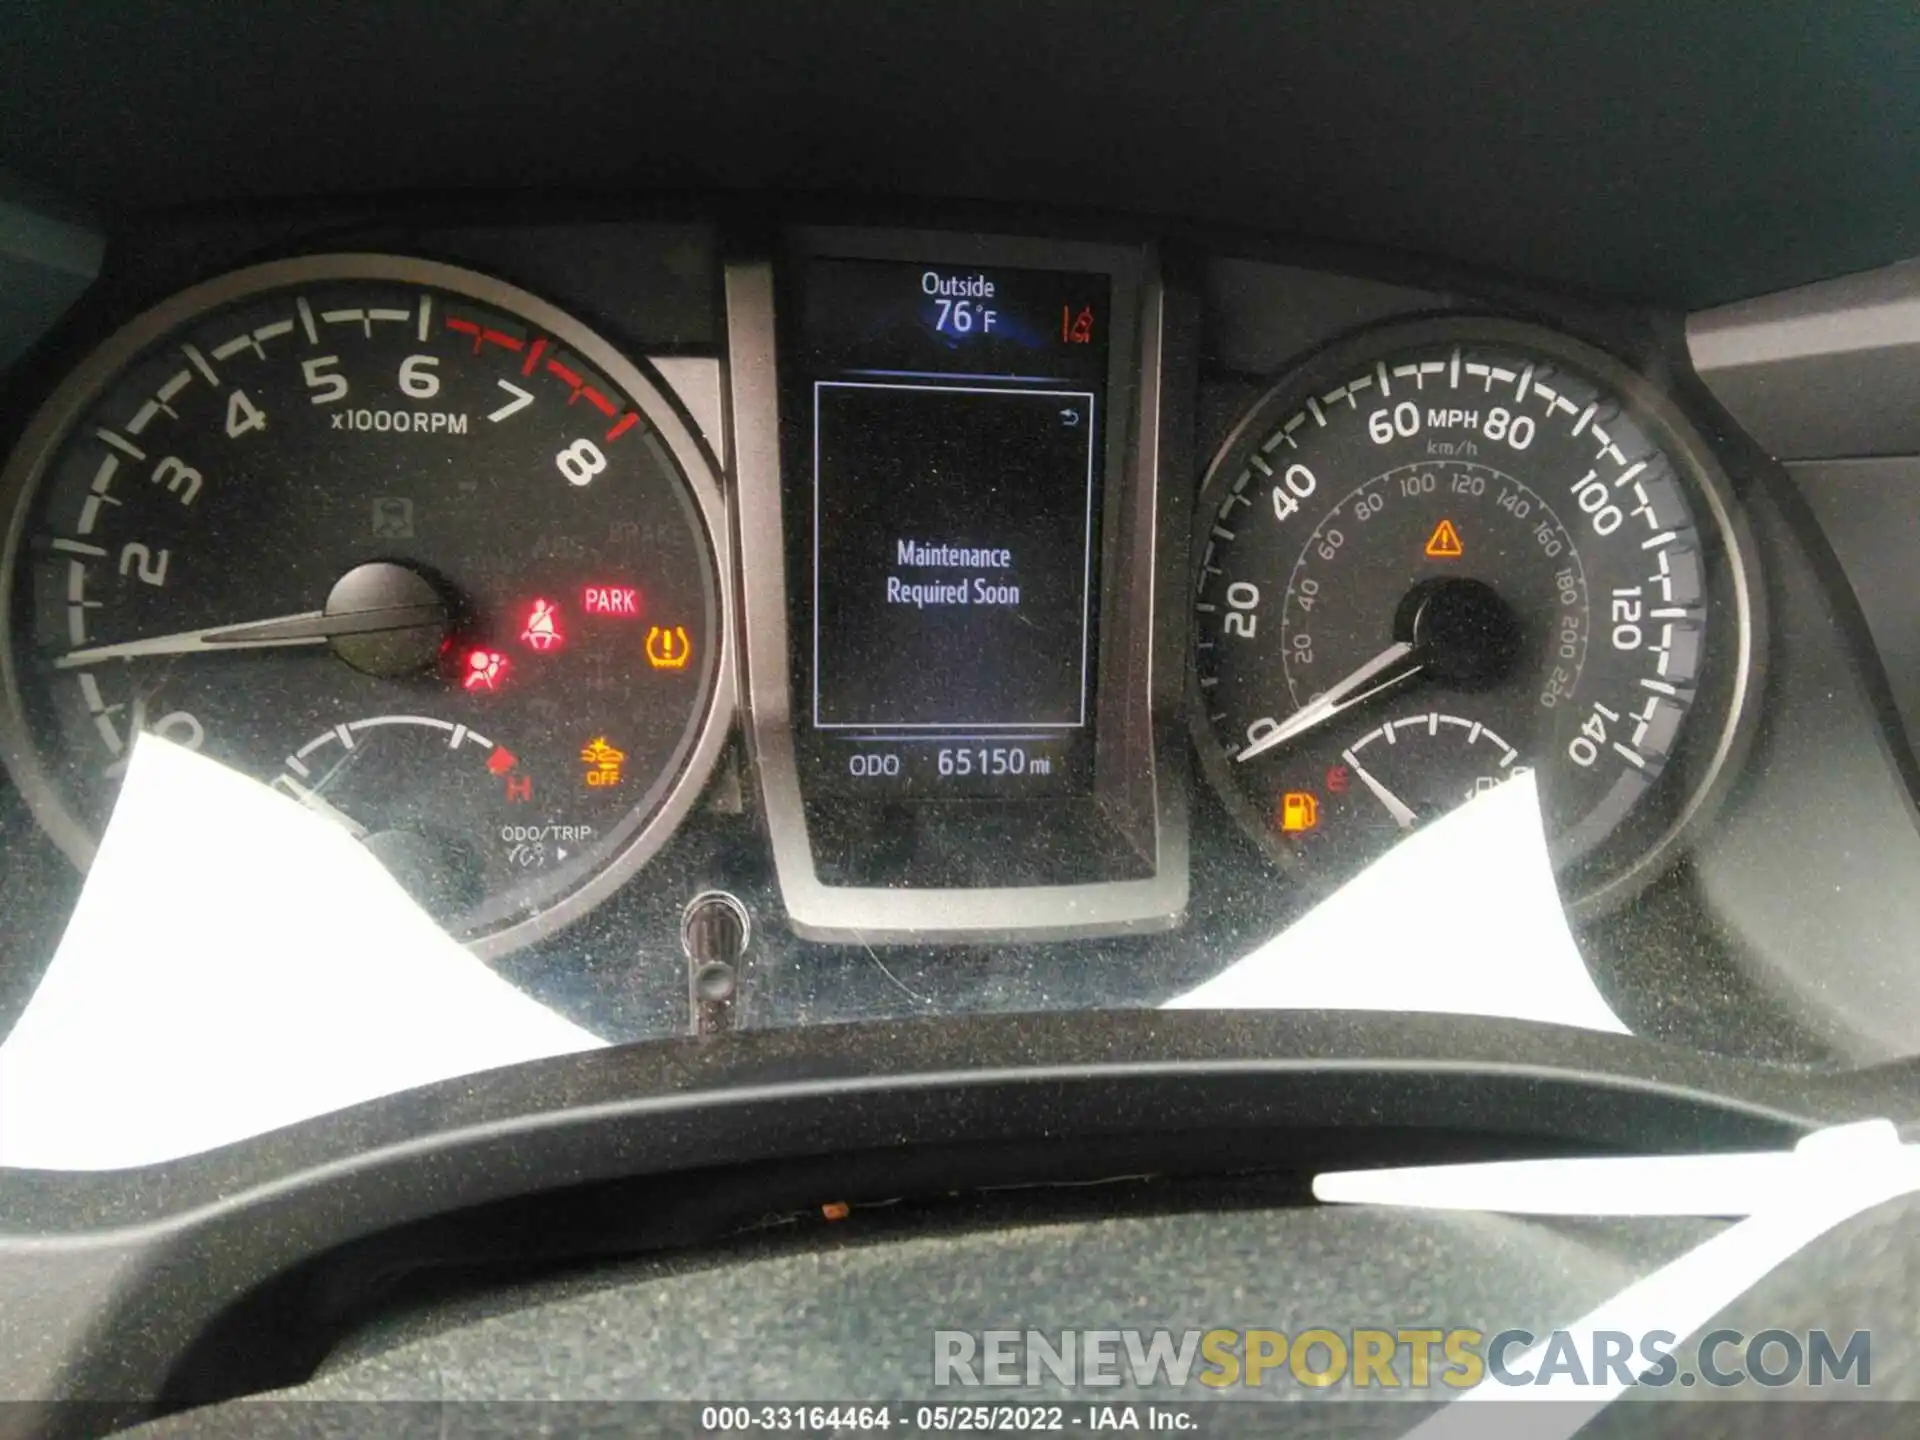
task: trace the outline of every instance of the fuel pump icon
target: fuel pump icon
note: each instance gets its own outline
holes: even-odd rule
[[[1318,807],[1317,798],[1312,792],[1287,792],[1283,795],[1281,809],[1281,830],[1287,833],[1301,833],[1314,830],[1318,824]]]

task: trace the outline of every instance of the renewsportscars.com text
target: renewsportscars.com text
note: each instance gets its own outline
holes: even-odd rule
[[[1156,1330],[944,1330],[934,1332],[932,1382],[940,1388],[1042,1387],[1251,1388],[1291,1384],[1314,1389],[1469,1389],[1487,1380],[1506,1386],[1731,1386],[1842,1385],[1864,1388],[1871,1384],[1871,1333],[1860,1330],[1838,1339],[1821,1330],[1710,1331],[1683,1349],[1671,1332],[1555,1331],[1539,1335],[1517,1328],[1489,1333],[1473,1328],[1312,1328],[1290,1333],[1270,1329]]]

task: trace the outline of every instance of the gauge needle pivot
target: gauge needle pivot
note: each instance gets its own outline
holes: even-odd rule
[[[1328,721],[1348,709],[1419,674],[1424,667],[1411,643],[1395,642],[1234,756],[1242,764]]]
[[[1357,776],[1393,817],[1401,829],[1412,829],[1418,820],[1417,814],[1357,761],[1352,750],[1343,751],[1342,757],[1353,775]]]

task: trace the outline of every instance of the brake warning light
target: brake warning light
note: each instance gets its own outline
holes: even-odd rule
[[[624,618],[636,618],[641,611],[637,588],[625,586],[588,586],[583,589],[583,612],[590,615]]]

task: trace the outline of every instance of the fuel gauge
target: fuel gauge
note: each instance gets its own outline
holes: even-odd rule
[[[1362,861],[1387,849],[1399,835],[1445,813],[1509,780],[1532,773],[1518,749],[1494,730],[1467,715],[1437,709],[1397,717],[1366,730],[1339,749],[1336,758],[1322,768],[1295,762],[1278,770],[1272,823],[1288,839],[1337,863],[1348,855]]]

